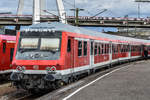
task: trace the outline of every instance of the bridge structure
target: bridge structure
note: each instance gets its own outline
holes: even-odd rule
[[[92,27],[90,26],[97,27],[121,27],[138,28],[150,28],[150,18],[133,18],[127,17],[129,18],[125,17],[97,17],[83,16],[79,16],[78,20],[79,20],[78,26],[83,26],[87,27],[85,26]],[[32,15],[20,15],[4,14],[0,14],[0,25],[5,25],[10,26],[8,25],[15,26],[24,26],[31,25],[32,23]],[[40,22],[52,22],[59,21],[59,17],[58,16],[42,15],[40,17]],[[66,16],[66,17],[68,24],[75,25],[75,20],[77,19],[73,16]]]
[[[53,22],[60,21],[64,23],[67,23],[72,25],[90,27],[112,27],[135,28],[150,28],[150,18],[140,18],[122,17],[99,17],[93,16],[95,17],[87,16],[78,16],[78,23],[76,23],[77,17],[75,16],[66,16],[66,12],[65,12],[62,0],[56,0],[56,2],[58,10],[58,16],[56,15],[47,15],[46,5],[46,1],[44,0],[30,0],[33,1],[33,14],[31,15],[24,15],[23,12],[24,4],[24,0],[19,0],[18,6],[17,13],[16,15],[10,14],[0,14],[0,25],[9,26],[16,26],[16,30],[19,30],[20,28],[20,26],[27,26],[33,24],[35,24],[41,22]]]

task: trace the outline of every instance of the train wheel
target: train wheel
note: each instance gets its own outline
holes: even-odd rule
[[[71,84],[73,81],[73,79],[71,78],[68,79],[68,84]]]
[[[56,80],[56,88],[60,88],[64,86],[65,84],[62,80],[58,80],[57,82]]]

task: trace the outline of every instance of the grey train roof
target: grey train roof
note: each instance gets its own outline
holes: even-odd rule
[[[66,24],[64,24],[59,22],[55,22],[49,23],[51,22],[44,22],[46,23],[41,23],[32,25],[25,29],[23,30],[42,29],[50,29],[60,31],[64,31],[69,32],[78,33],[86,35],[94,36],[99,37],[106,38],[114,40],[118,39],[116,40],[127,41],[133,41],[133,42],[135,41],[147,43],[150,43],[150,40],[137,39],[128,37],[119,36],[115,35],[111,35],[100,32],[92,31],[88,29],[80,28],[82,27],[77,27]]]

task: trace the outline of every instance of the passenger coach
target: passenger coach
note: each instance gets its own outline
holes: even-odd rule
[[[69,83],[84,74],[89,74],[95,72],[95,70],[101,68],[105,66],[109,66],[116,63],[138,59],[142,57],[143,49],[145,47],[149,47],[150,41],[146,40],[136,39],[125,37],[110,35],[98,32],[92,31],[77,27],[55,22],[57,23],[42,23],[30,26],[26,29],[18,32],[16,45],[13,60],[13,72],[11,76],[11,79],[17,87],[20,87],[27,90],[38,89],[45,89],[56,88],[66,83]]]
[[[11,67],[12,62],[14,49],[16,40],[16,37],[15,36],[5,35],[0,35],[0,77],[1,81],[3,79],[9,79],[10,75],[12,71],[12,65]]]

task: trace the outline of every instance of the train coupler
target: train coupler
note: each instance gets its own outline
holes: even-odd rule
[[[10,76],[10,80],[15,81],[20,81],[21,80],[22,74],[18,73],[12,73]]]

